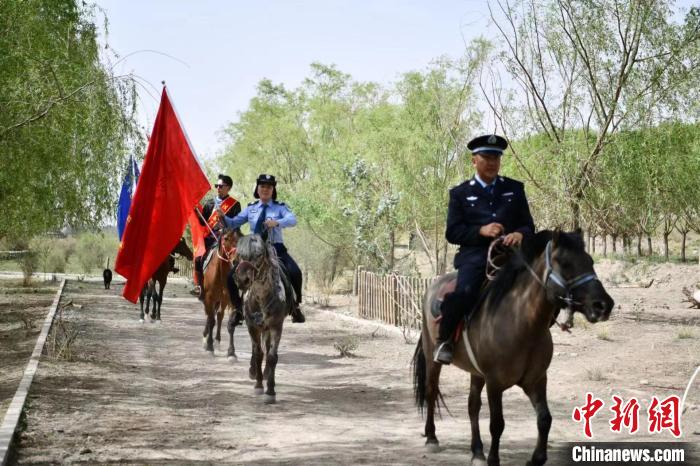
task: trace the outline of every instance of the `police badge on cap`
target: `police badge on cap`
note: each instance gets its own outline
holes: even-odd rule
[[[254,192],[254,196],[257,200],[259,198],[258,191],[258,186],[262,184],[269,185],[273,186],[273,192],[272,199],[275,200],[277,199],[276,184],[276,180],[273,175],[265,174],[260,174],[257,179],[255,188]]]
[[[476,137],[467,144],[468,149],[472,152],[473,155],[480,154],[502,155],[504,151],[508,146],[508,143],[506,139],[500,136],[493,134]]]

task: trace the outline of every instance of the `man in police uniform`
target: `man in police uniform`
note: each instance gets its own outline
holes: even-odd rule
[[[238,228],[247,222],[251,227],[251,233],[260,234],[267,232],[279,258],[286,268],[291,283],[296,295],[296,301],[292,314],[292,322],[305,322],[305,317],[299,307],[302,295],[302,273],[298,265],[289,254],[283,242],[282,229],[295,226],[297,222],[296,218],[292,211],[282,202],[277,202],[276,180],[273,175],[261,174],[256,181],[254,196],[258,201],[251,202],[245,209],[233,218],[225,218],[227,225],[232,228]],[[239,293],[233,277],[233,269],[229,276],[228,282],[229,290],[232,296]]]
[[[485,135],[471,140],[467,147],[472,153],[472,163],[476,171],[475,176],[450,190],[446,232],[446,238],[449,242],[461,246],[453,262],[458,272],[457,284],[454,292],[446,295],[441,307],[442,316],[434,358],[435,362],[449,365],[452,360],[452,338],[459,321],[471,312],[478,299],[481,286],[484,282],[488,248],[494,239],[504,235],[504,245],[509,246],[519,245],[524,237],[534,234],[535,229],[525,194],[523,183],[499,175],[501,157],[508,144],[504,138],[496,135]]]
[[[203,300],[202,284],[203,286],[203,263],[209,251],[216,242],[223,224],[221,217],[233,218],[241,212],[241,207],[239,202],[228,194],[232,186],[232,179],[228,176],[223,174],[219,174],[218,179],[214,186],[217,190],[217,195],[206,203],[202,210],[201,216],[198,216],[200,224],[204,226],[208,225],[204,232],[205,254],[195,259],[195,266],[198,282],[194,291]],[[239,297],[238,301],[232,300],[235,307],[239,308],[241,304],[235,305],[241,301]]]

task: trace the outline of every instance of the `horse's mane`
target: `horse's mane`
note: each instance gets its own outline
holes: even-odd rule
[[[520,251],[513,254],[496,276],[494,280],[487,285],[477,305],[477,309],[488,299],[490,311],[495,312],[502,300],[511,290],[516,280],[521,273],[526,272],[526,264],[532,266],[533,262],[543,253],[548,242],[553,239],[556,233],[550,230],[542,230],[533,236],[523,240]],[[557,246],[576,251],[585,251],[585,246],[583,239],[579,233],[570,233],[558,232]]]
[[[252,246],[259,245],[266,250],[267,260],[269,263],[272,275],[273,283],[276,283],[280,275],[280,262],[275,249],[272,245],[266,242],[258,235],[250,235],[240,238],[238,245],[238,253],[240,257],[246,260],[257,260],[263,256],[263,251]],[[257,237],[260,241],[254,241],[255,237]]]

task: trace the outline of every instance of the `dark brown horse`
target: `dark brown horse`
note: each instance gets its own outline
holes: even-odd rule
[[[221,326],[226,308],[231,309],[230,297],[226,285],[226,280],[236,256],[236,248],[240,234],[239,230],[224,229],[215,248],[210,252],[211,256],[204,271],[203,278],[204,307],[207,320],[203,334],[203,348],[212,354],[214,353],[214,340],[213,331],[215,324],[217,328],[215,338],[219,346],[221,339]],[[228,356],[230,361],[236,361],[237,359],[233,342],[233,332],[235,324],[229,326],[229,343]],[[228,319],[235,319],[235,313],[232,309]]]
[[[502,410],[502,393],[514,385],[521,387],[531,401],[537,416],[538,440],[530,464],[543,465],[547,458],[547,439],[552,420],[546,399],[547,373],[553,350],[550,325],[560,309],[583,313],[588,321],[592,323],[608,319],[614,303],[594,273],[592,258],[586,253],[580,234],[543,231],[524,243],[520,252],[514,255],[484,292],[471,320],[459,343],[455,346],[454,365],[471,374],[468,408],[471,425],[472,462],[483,462],[485,458],[480,434],[478,417],[481,406],[481,391],[486,386],[489,407],[492,442],[488,457],[488,465],[499,465],[499,441],[505,425]],[[446,288],[455,286],[456,273],[439,277],[426,293],[423,304],[423,322],[422,333],[414,355],[414,386],[416,402],[421,409],[427,404],[427,417],[425,427],[426,445],[431,449],[437,449],[438,440],[435,434],[434,414],[437,400],[440,396],[438,384],[442,365],[433,362],[432,358],[437,332],[435,310],[439,308],[439,299]]]
[[[144,323],[144,317],[149,314],[150,302],[153,299],[153,308],[150,313],[151,322],[161,321],[161,308],[163,296],[163,291],[167,282],[168,275],[172,269],[174,264],[174,254],[178,254],[190,260],[194,259],[192,251],[188,246],[184,238],[181,238],[168,257],[166,257],[152,276],[144,286],[139,299],[141,308],[140,321]],[[146,303],[144,314],[144,299]],[[156,289],[156,283],[160,286]]]
[[[265,394],[264,403],[271,404],[276,402],[275,381],[275,370],[278,359],[278,350],[285,317],[290,314],[294,305],[294,293],[288,280],[282,270],[274,247],[262,239],[260,235],[255,234],[241,237],[238,248],[241,261],[236,271],[236,278],[240,288],[244,290],[243,301],[244,314],[252,345],[249,373],[250,378],[256,381],[255,394]],[[267,378],[267,389],[263,391],[263,377]],[[262,360],[265,359],[265,371],[262,370]]]

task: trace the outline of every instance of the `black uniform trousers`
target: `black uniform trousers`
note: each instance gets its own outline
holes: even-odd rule
[[[444,341],[450,340],[454,331],[461,320],[472,312],[474,307],[478,301],[481,287],[485,280],[485,276],[486,264],[480,262],[463,264],[458,269],[458,274],[456,287],[454,292],[446,295],[441,307],[442,319],[440,323],[438,339]]]
[[[295,261],[289,254],[286,247],[283,243],[273,243],[279,258],[286,268],[288,276],[296,295],[296,303],[299,304],[302,298],[302,282],[303,280],[302,273],[298,265]]]

